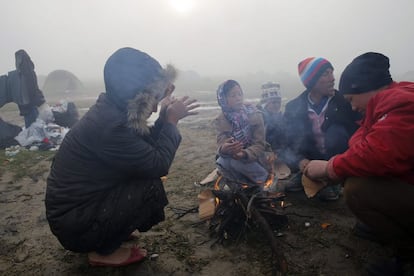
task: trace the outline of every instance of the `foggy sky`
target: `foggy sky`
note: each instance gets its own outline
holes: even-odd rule
[[[197,0],[193,0],[193,9],[186,13],[177,12],[171,5],[170,0],[0,0],[2,13],[0,17],[0,75],[14,69],[14,52],[20,49],[26,49],[35,64],[37,74],[46,75],[55,69],[65,69],[82,78],[102,78],[103,65],[110,54],[119,48],[129,46],[142,50],[154,57],[163,65],[170,62],[182,70],[194,70],[202,75],[239,74],[263,71],[271,73],[282,71],[297,75],[297,63],[308,56],[322,56],[331,61],[338,75],[355,56],[368,51],[382,52],[391,59],[391,74],[400,74],[414,69],[414,30],[414,0]]]

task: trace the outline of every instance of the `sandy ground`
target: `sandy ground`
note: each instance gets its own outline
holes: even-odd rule
[[[152,254],[158,254],[157,258],[148,258],[143,262],[120,268],[94,268],[89,266],[86,255],[66,251],[51,233],[46,220],[44,204],[45,183],[53,153],[37,152],[31,153],[19,164],[19,170],[12,170],[13,160],[4,156],[4,151],[0,151],[1,158],[0,179],[0,275],[223,275],[275,275],[270,246],[263,233],[256,232],[237,242],[224,245],[214,244],[215,239],[210,237],[207,223],[200,223],[197,213],[189,213],[179,218],[177,214],[177,209],[189,210],[198,206],[197,194],[203,189],[194,185],[214,169],[215,134],[210,122],[215,113],[209,110],[180,123],[179,126],[183,139],[165,184],[170,204],[166,207],[166,220],[146,233],[140,233],[138,239],[132,242],[144,247]],[[289,267],[289,275],[364,275],[364,266],[381,255],[389,255],[389,250],[372,242],[360,239],[351,234],[351,228],[355,222],[342,197],[336,202],[327,203],[307,199],[303,192],[288,194],[286,201],[291,205],[285,209],[289,225],[280,232],[284,234],[277,238],[281,253],[285,254]],[[17,123],[21,119],[12,112],[1,112],[3,119]],[[322,223],[329,223],[329,227],[322,227]]]

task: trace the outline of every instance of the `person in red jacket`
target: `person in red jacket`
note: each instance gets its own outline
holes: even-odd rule
[[[344,193],[346,203],[359,221],[359,230],[364,229],[383,242],[391,245],[396,251],[398,258],[369,267],[369,272],[373,275],[405,275],[403,270],[409,267],[414,268],[412,262],[414,255],[414,187],[414,82],[394,82],[389,72],[389,58],[379,53],[368,52],[357,57],[347,66],[341,76],[339,90],[351,104],[353,109],[360,112],[364,115],[360,127],[349,140],[349,149],[343,153],[332,157],[329,161],[319,160],[311,161],[304,170],[305,175],[314,180],[344,181]]]

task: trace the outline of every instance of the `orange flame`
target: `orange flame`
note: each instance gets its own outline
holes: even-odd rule
[[[219,175],[214,185],[214,190],[220,190],[219,184],[222,178],[222,177],[223,176]]]
[[[220,190],[220,188],[219,184],[222,178],[222,175],[219,175],[214,185],[214,190]],[[220,202],[219,198],[217,197],[215,197],[215,205],[217,206]]]
[[[264,187],[264,190],[269,190],[273,184],[274,182],[275,175],[272,173],[270,173],[268,178],[265,182],[264,185],[263,189]]]

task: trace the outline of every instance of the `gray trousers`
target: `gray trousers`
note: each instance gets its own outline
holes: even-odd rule
[[[263,184],[267,179],[269,174],[267,170],[257,162],[249,162],[249,163],[234,159],[220,156],[216,161],[217,167],[219,171],[224,177],[237,181],[244,183],[246,182],[251,182],[255,184]]]

